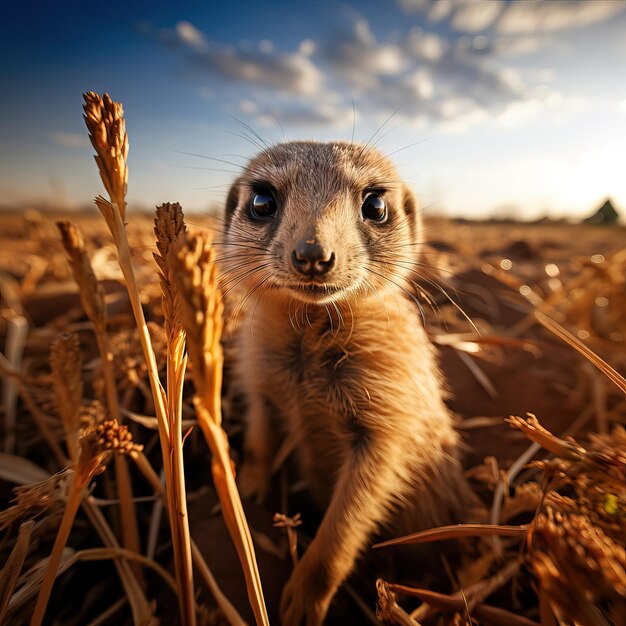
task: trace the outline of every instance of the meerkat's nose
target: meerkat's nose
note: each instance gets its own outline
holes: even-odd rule
[[[292,252],[291,258],[294,268],[300,273],[311,276],[327,274],[335,264],[335,256],[334,252],[329,252],[314,239],[307,239],[305,238],[298,243],[296,247]]]

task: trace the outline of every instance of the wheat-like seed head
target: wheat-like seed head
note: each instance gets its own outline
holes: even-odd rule
[[[93,271],[90,260],[85,248],[84,240],[80,231],[76,225],[69,221],[58,221],[57,225],[60,231],[63,245],[67,253],[72,271],[80,293],[81,302],[86,314],[93,323],[99,333],[106,329],[106,313],[104,289],[97,279]]]
[[[192,375],[198,395],[207,409],[212,410],[220,393],[221,383],[221,367],[223,358],[220,340],[222,329],[222,315],[223,307],[218,287],[215,254],[210,238],[205,232],[189,231],[181,235],[168,257],[168,263],[171,267],[178,293],[181,320],[187,335],[187,344],[189,356],[192,366]],[[214,414],[213,418],[218,424],[221,416]]]
[[[101,96],[93,92],[88,92],[83,95],[85,102],[84,109],[85,113],[84,117],[92,144],[96,152],[95,159],[104,185],[112,202],[116,204],[123,221],[125,216],[125,199],[128,177],[127,158],[129,145],[125,126],[124,113],[122,103],[114,102],[107,93]]]
[[[548,507],[538,515],[533,525],[533,540],[530,556],[531,566],[541,585],[552,601],[568,614],[571,619],[577,619],[581,610],[597,605],[621,607],[622,612],[626,607],[626,552],[623,546],[607,535],[586,516],[560,512]]]
[[[582,460],[585,450],[571,442],[556,437],[541,425],[535,415],[528,413],[526,419],[518,416],[510,416],[504,420],[512,427],[520,430],[530,439],[538,443],[551,452],[557,455],[573,460]]]
[[[77,477],[85,486],[93,476],[103,471],[113,453],[124,454],[135,458],[143,449],[143,445],[135,443],[131,434],[125,425],[120,425],[116,419],[110,419],[83,429],[80,439],[80,455],[76,467]]]
[[[54,340],[51,347],[50,360],[55,405],[58,413],[62,420],[70,457],[75,461],[78,455],[78,432],[80,428],[80,408],[83,390],[82,367],[79,341],[77,335],[69,333],[63,333]]]
[[[99,448],[103,451],[112,451],[120,454],[124,454],[135,458],[139,453],[143,451],[143,445],[134,442],[133,437],[126,425],[122,425],[115,419],[111,419],[98,424],[90,431],[89,436],[94,438],[95,441],[94,446]]]
[[[177,302],[177,294],[172,275],[172,267],[167,262],[168,255],[180,234],[186,231],[183,212],[179,203],[164,203],[156,208],[154,224],[154,231],[157,238],[156,242],[158,253],[152,253],[159,268],[161,287],[163,296],[162,300],[164,319],[164,328],[168,341],[176,341],[182,339],[181,335],[182,329]]]
[[[107,418],[107,413],[106,408],[100,400],[95,399],[81,405],[80,416],[80,423],[83,429],[87,429],[105,421]]]
[[[68,467],[60,472],[41,482],[15,488],[11,507],[0,512],[0,531],[5,530],[8,526],[26,518],[33,518],[45,512],[55,505],[61,502],[66,494],[69,480],[73,472]]]

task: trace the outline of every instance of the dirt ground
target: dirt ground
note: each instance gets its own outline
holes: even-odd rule
[[[626,287],[626,229],[565,224],[458,223],[430,218],[424,233],[429,242],[418,283],[429,296],[420,298],[428,332],[441,352],[441,364],[450,392],[449,402],[465,444],[464,464],[486,512],[490,509],[494,482],[484,477],[510,466],[531,444],[526,437],[503,421],[510,415],[535,414],[543,426],[556,435],[568,434],[583,442],[587,432],[605,432],[614,424],[626,424],[625,398],[585,358],[537,322],[534,312],[538,307],[580,339],[621,374],[626,374]],[[60,331],[79,334],[86,374],[96,376],[99,367],[96,347],[53,222],[66,218],[78,223],[87,240],[95,272],[105,288],[111,332],[119,335],[120,394],[131,411],[150,415],[153,408],[141,385],[142,376],[141,355],[132,336],[121,336],[131,326],[129,305],[109,235],[99,214],[57,215],[32,212],[0,215],[0,283],[2,302],[0,333],[3,355],[11,350],[8,337],[16,316],[23,320],[28,329],[18,369],[45,387],[49,344]],[[470,561],[479,559],[481,547],[451,541],[436,545],[429,555],[412,562],[392,563],[383,550],[365,558],[333,602],[328,623],[340,625],[374,623],[375,579],[381,575],[394,582],[417,584],[448,593],[456,587]],[[252,623],[242,575],[211,484],[208,450],[197,428],[193,430],[185,444],[191,531],[221,587],[248,622]],[[313,535],[320,518],[289,461],[274,479],[274,494],[265,506],[246,503],[271,620],[274,624],[281,589],[292,569],[284,530],[272,527],[273,513],[302,514],[304,522],[298,533],[303,543]],[[85,625],[124,595],[109,563],[81,563],[57,579],[49,610],[50,624]],[[129,214],[128,225],[146,316],[157,325],[161,322],[159,287],[152,254],[154,250],[151,217]],[[59,470],[33,424],[28,408],[18,397],[14,454],[26,458],[51,474]],[[496,592],[490,602],[538,621],[537,590],[527,575]],[[176,598],[153,576],[147,575],[148,596],[156,600],[163,624],[177,623]],[[226,395],[225,418],[236,463],[242,446],[241,401]],[[140,527],[148,529],[154,506],[149,487],[134,473]],[[159,452],[155,432],[132,422],[134,438],[145,445],[147,455],[157,468]],[[85,519],[79,517],[68,543],[76,549],[98,543]],[[40,534],[26,565],[49,554],[57,517],[49,519],[50,528]],[[56,430],[49,394],[33,388],[33,396]],[[166,523],[154,558],[170,568]],[[107,623],[130,623],[128,607],[123,604]],[[11,484],[0,480],[1,509],[9,505]],[[96,480],[94,493],[105,500],[108,479]],[[212,223],[205,216],[188,216],[188,225],[201,226]],[[21,608],[10,623],[24,624],[29,611]],[[205,623],[223,623],[208,609]],[[208,608],[213,605],[204,590],[199,597]],[[532,477],[532,470],[524,470],[517,483]],[[94,380],[85,389],[92,394],[97,387]],[[406,600],[407,611],[419,603]],[[423,624],[446,623],[433,618]],[[8,528],[5,543],[16,529]],[[420,323],[420,312],[416,304],[416,323]],[[194,417],[188,401],[186,413]],[[548,456],[544,449],[536,458]]]

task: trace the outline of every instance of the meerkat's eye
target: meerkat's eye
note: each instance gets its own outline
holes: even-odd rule
[[[277,211],[277,204],[273,195],[268,191],[263,191],[254,195],[251,202],[250,210],[250,214],[253,219],[262,220],[273,218]]]
[[[361,212],[364,219],[378,223],[382,223],[386,221],[388,216],[386,203],[383,197],[376,193],[370,193],[364,200],[361,208]]]

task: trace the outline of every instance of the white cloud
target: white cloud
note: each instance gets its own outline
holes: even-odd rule
[[[392,76],[398,74],[406,68],[406,58],[399,46],[395,44],[378,44],[365,19],[359,19],[354,24],[351,32],[339,34],[324,47],[323,54],[333,70],[338,71],[354,87],[372,87],[376,85],[378,76],[383,75]]]
[[[518,34],[552,32],[581,27],[605,21],[626,9],[626,4],[620,1],[610,0],[571,0],[560,2],[548,2],[541,0],[527,0],[527,1],[509,3],[496,25],[497,31],[507,34]]]
[[[49,138],[56,144],[64,147],[73,148],[82,148],[88,146],[90,142],[86,134],[83,133],[61,132],[54,131],[49,133]]]
[[[449,17],[454,7],[454,3],[453,0],[435,0],[427,14],[428,18],[432,21],[437,22],[445,19]]]
[[[496,53],[503,56],[513,57],[527,55],[555,44],[552,37],[544,35],[532,35],[530,34],[522,36],[499,36],[494,39],[492,43],[493,48]]]
[[[256,101],[248,100],[242,100],[237,105],[238,111],[255,118],[258,123],[266,127],[279,125],[301,125],[327,127],[340,127],[349,125],[352,121],[353,113],[352,108],[339,101],[332,94],[328,97],[323,96],[314,102],[309,99],[265,98]]]
[[[625,99],[621,101],[620,101],[617,106],[617,111],[622,114],[626,115],[626,99]]]
[[[176,34],[180,41],[200,52],[206,51],[208,43],[204,35],[192,24],[186,21],[181,21],[176,24],[175,30]]]
[[[304,39],[300,44],[298,48],[298,52],[302,55],[308,57],[314,54],[316,50],[316,45],[314,41],[310,39]]]
[[[482,31],[490,27],[502,11],[504,4],[499,0],[471,0],[467,2],[458,2],[455,9],[451,22],[452,27],[458,31],[473,33]]]
[[[454,35],[449,30],[445,36],[416,26],[403,34],[397,32],[385,40],[378,39],[365,18],[357,17],[347,28],[334,30],[325,41],[302,40],[295,51],[285,52],[268,40],[225,45],[209,41],[197,28],[186,22],[179,23],[174,30],[157,31],[158,38],[168,45],[177,44],[197,67],[202,68],[232,89],[220,89],[219,83],[211,85],[212,91],[219,94],[225,108],[236,109],[264,124],[275,123],[276,117],[284,124],[341,126],[352,124],[352,97],[359,111],[375,118],[386,118],[395,113],[397,120],[411,124],[444,123],[451,128],[462,128],[487,116],[495,118],[510,110],[512,105],[532,100],[540,103],[550,95],[547,90],[536,92],[537,77],[530,73],[524,78],[497,57],[506,47],[511,55],[512,35],[499,35],[494,40],[493,33]],[[449,20],[457,19],[457,27],[480,29],[494,20],[501,9],[501,0],[457,0]],[[414,8],[425,11],[437,9],[443,15],[442,0],[436,2],[408,3]],[[201,92],[204,97],[210,97],[209,92]]]
[[[406,44],[409,51],[416,57],[429,61],[438,61],[443,55],[448,47],[447,43],[435,33],[429,33],[418,27],[413,27],[410,32]]]
[[[224,46],[208,41],[200,30],[188,22],[177,22],[174,33],[174,43],[178,43],[191,50],[195,63],[227,80],[253,84],[260,88],[273,89],[281,92],[302,95],[313,95],[322,88],[323,75],[303,51],[288,53],[277,52],[271,41],[265,40],[261,41],[257,50],[248,45],[234,46]],[[161,39],[168,43],[172,43],[172,32],[161,31]],[[304,52],[309,52],[306,45]]]

